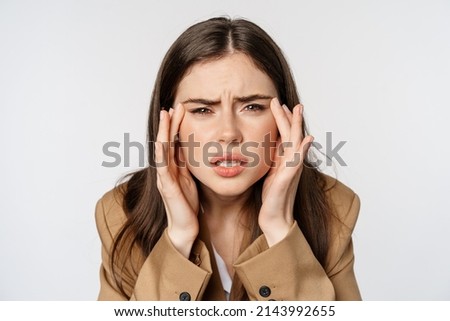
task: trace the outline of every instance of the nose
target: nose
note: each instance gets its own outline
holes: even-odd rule
[[[216,136],[219,143],[229,144],[230,143],[241,143],[243,138],[239,123],[235,116],[233,112],[226,112],[220,116],[218,120],[217,127],[217,134]]]

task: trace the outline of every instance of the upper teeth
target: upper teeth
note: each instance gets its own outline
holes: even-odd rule
[[[239,166],[241,163],[241,161],[235,160],[231,161],[218,161],[217,160],[216,165],[224,167],[228,167]]]

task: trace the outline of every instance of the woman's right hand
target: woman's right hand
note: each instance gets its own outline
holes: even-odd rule
[[[176,145],[174,140],[179,130],[180,125],[184,115],[184,108],[182,104],[178,104],[175,108],[169,111],[161,110],[159,127],[157,137],[155,144],[155,161],[157,169],[157,186],[163,200],[166,211],[168,223],[168,234],[171,241],[175,248],[188,259],[193,244],[199,232],[199,225],[197,215],[199,208],[198,192],[194,181],[185,163],[179,166],[176,158],[183,160],[183,155]]]

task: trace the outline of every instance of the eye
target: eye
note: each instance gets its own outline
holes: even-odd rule
[[[248,105],[243,109],[250,111],[259,111],[264,109],[264,106],[263,106],[259,104],[250,104],[252,105]]]
[[[211,110],[209,108],[203,107],[199,107],[201,108],[196,108],[192,110],[191,109],[191,113],[195,114],[204,115],[211,113]]]

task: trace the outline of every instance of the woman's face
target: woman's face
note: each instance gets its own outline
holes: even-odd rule
[[[249,57],[241,53],[235,53],[222,58],[194,65],[180,83],[176,94],[174,107],[179,103],[183,104],[185,112],[179,131],[179,138],[183,157],[189,170],[201,183],[203,189],[221,196],[230,197],[241,195],[269,171],[275,149],[273,145],[278,135],[277,125],[270,108],[270,100],[278,95],[273,82],[266,74],[256,67]]]

